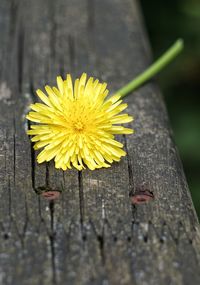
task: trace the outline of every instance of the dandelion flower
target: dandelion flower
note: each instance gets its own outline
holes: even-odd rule
[[[31,129],[27,131],[27,134],[33,136],[31,141],[35,143],[34,148],[36,150],[43,148],[37,157],[38,164],[40,163],[54,159],[56,168],[60,168],[64,170],[74,168],[81,170],[87,167],[92,170],[97,168],[108,167],[115,161],[119,161],[121,157],[127,155],[123,149],[123,144],[114,139],[114,134],[129,134],[134,133],[132,129],[121,126],[122,123],[128,123],[134,119],[126,114],[120,114],[123,110],[127,108],[127,104],[123,104],[119,94],[108,98],[107,83],[99,83],[99,80],[94,80],[91,76],[87,81],[87,75],[83,73],[80,79],[76,79],[73,86],[71,76],[68,74],[65,81],[58,75],[57,80],[58,89],[55,87],[45,86],[46,96],[39,88],[36,92],[43,103],[39,103],[31,104],[30,107],[33,111],[28,112],[27,119],[38,124],[32,124]]]

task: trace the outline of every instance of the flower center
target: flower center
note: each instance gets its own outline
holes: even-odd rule
[[[84,128],[84,126],[82,122],[79,121],[73,124],[75,125],[73,126],[75,131],[78,131],[79,132],[83,130]]]

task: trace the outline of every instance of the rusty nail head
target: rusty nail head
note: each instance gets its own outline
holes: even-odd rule
[[[53,200],[58,199],[60,196],[60,192],[55,190],[50,191],[42,192],[41,195],[43,197],[50,201]]]
[[[137,189],[135,193],[131,196],[131,200],[132,204],[142,204],[150,202],[153,198],[154,200],[154,196],[153,192],[147,189]]]

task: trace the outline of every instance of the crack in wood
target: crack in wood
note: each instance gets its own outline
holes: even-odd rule
[[[105,235],[104,229],[105,231],[105,225],[107,220],[105,219],[103,222],[101,230],[101,233],[98,233],[96,228],[95,225],[91,219],[90,218],[89,223],[91,225],[91,229],[92,228],[98,242],[99,250],[101,258],[102,265],[104,266],[105,264],[105,247],[104,249],[105,242],[105,238],[104,233]]]
[[[79,194],[79,203],[80,217],[80,221],[82,237],[83,241],[85,240],[84,222],[85,213],[84,204],[84,193],[83,184],[82,171],[78,171],[78,178]]]
[[[8,177],[8,194],[9,192],[8,201],[8,209],[9,217],[11,217],[11,216],[12,210],[11,212],[12,206],[12,199],[11,190],[11,186],[10,177]]]
[[[29,87],[30,95],[33,103],[36,103],[37,102],[35,94],[35,90],[32,78],[32,76],[30,73]],[[28,122],[30,122],[29,119]]]
[[[49,203],[50,217],[50,232],[49,237],[51,253],[51,257],[52,275],[52,281],[54,285],[58,284],[57,283],[56,263],[55,243],[56,235],[54,228],[54,205],[55,207],[54,201],[50,201]]]
[[[49,178],[50,180],[49,173],[49,162],[46,162],[45,167],[46,165],[46,175],[45,180],[46,184],[46,188],[50,188],[50,182]]]
[[[26,195],[24,195],[25,205],[25,223],[24,223],[22,235],[23,235],[23,249],[24,247],[24,240],[26,236],[27,231],[29,222],[29,218],[28,209],[27,199]]]
[[[0,221],[0,231],[4,239],[7,240],[10,238],[9,232],[8,231],[4,225],[3,222]]]
[[[127,160],[128,171],[129,183],[130,188],[129,191],[129,195],[134,193],[134,186],[133,171],[133,167],[131,161],[131,160],[128,149],[127,144],[127,140],[125,135],[123,135],[124,144],[124,148],[127,154],[126,156]]]
[[[34,145],[34,144],[30,139],[30,146],[31,162],[31,177],[32,185],[32,189],[35,190],[35,151],[33,147]],[[31,125],[29,120],[27,120],[28,129],[30,129],[30,125]]]
[[[14,115],[13,122],[13,182],[15,188],[16,180],[16,126],[15,117]]]
[[[42,216],[42,212],[41,205],[40,197],[39,195],[37,200],[38,202],[38,212],[40,219],[41,222],[45,221],[44,220]]]

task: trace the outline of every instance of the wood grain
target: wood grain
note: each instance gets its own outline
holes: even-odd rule
[[[193,206],[182,166],[169,124],[166,109],[158,87],[154,82],[148,83],[126,99],[129,104],[129,113],[134,115],[135,121],[130,126],[136,130],[134,135],[119,138],[124,144],[128,155],[109,169],[92,171],[86,170],[79,173],[74,170],[63,172],[54,169],[53,163],[37,165],[30,141],[24,131],[29,127],[25,117],[30,103],[37,100],[35,90],[42,87],[47,83],[54,86],[56,75],[70,73],[76,78],[84,71],[108,83],[109,88],[112,93],[144,69],[150,62],[150,53],[147,39],[137,2],[130,0],[72,0],[43,1],[35,0],[1,0],[0,5],[0,30],[1,34],[0,57],[0,149],[0,283],[4,285],[72,284],[121,285],[200,284],[200,237],[198,220]],[[132,205],[130,195],[143,188],[153,192],[154,199],[145,204]],[[59,200],[49,201],[36,193],[42,189],[58,190],[62,193]]]

